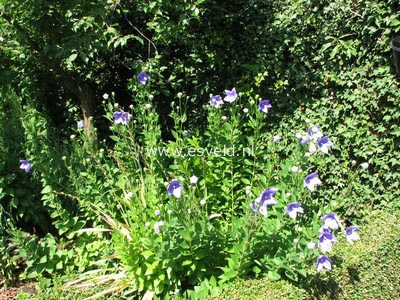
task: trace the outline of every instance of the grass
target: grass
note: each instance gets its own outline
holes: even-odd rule
[[[372,212],[360,226],[360,234],[361,240],[352,245],[342,242],[335,244],[335,252],[329,255],[335,261],[334,269],[330,272],[323,272],[319,275],[313,270],[305,280],[299,283],[293,283],[283,280],[272,282],[265,279],[239,279],[232,286],[221,291],[220,295],[215,295],[209,298],[218,300],[275,299],[319,299],[323,300],[340,299],[352,300],[365,299],[377,300],[382,299],[400,299],[400,214],[391,214],[384,212]],[[37,285],[39,292],[35,295],[21,292],[17,299],[56,300],[64,299],[73,300],[81,300],[89,295],[83,291],[65,290],[63,283],[72,278],[61,277],[63,278],[44,279],[40,280]],[[123,299],[108,297],[105,299]]]

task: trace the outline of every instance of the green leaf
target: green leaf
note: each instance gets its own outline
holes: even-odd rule
[[[280,274],[274,271],[268,271],[267,276],[268,280],[275,281],[279,280],[282,277],[279,275]]]

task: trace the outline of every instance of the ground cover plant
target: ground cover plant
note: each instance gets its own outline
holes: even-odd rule
[[[376,208],[391,211],[398,209],[398,93],[389,40],[398,32],[400,21],[398,1],[277,1],[234,1],[221,5],[215,1],[184,1],[178,4],[160,0],[143,3],[137,1],[93,3],[75,1],[73,6],[51,1],[1,1],[1,31],[0,144],[0,223],[1,275],[8,285],[23,278],[89,271],[76,285],[111,283],[112,292],[123,290],[148,297],[176,297],[174,291],[187,292],[187,297],[200,297],[239,277],[300,280],[313,268],[329,267],[337,262],[329,253],[337,238],[356,237],[357,227]],[[319,230],[324,223],[335,228],[338,216],[339,229]],[[213,254],[210,260],[204,252]]]

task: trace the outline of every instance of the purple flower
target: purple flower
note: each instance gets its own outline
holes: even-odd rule
[[[303,214],[304,212],[301,206],[300,202],[296,202],[288,204],[286,209],[285,214],[288,214],[292,219],[296,219],[298,213],[299,213]]]
[[[84,126],[84,121],[82,120],[78,121],[77,122],[77,128],[83,128]]]
[[[316,185],[322,184],[321,180],[318,177],[318,172],[314,172],[307,176],[306,177],[304,180],[304,187],[307,187],[310,191],[314,191]]]
[[[216,108],[219,108],[224,103],[221,99],[220,95],[211,95],[210,98],[210,105]]]
[[[316,267],[318,272],[322,271],[324,268],[328,270],[332,270],[332,267],[333,261],[324,255],[321,255],[317,260]]]
[[[338,229],[339,225],[339,220],[335,214],[333,213],[329,213],[327,214],[321,218],[325,223],[325,226],[329,228],[334,230]]]
[[[321,250],[324,253],[333,251],[332,250],[333,243],[337,241],[336,237],[334,236],[328,228],[324,227],[320,229],[320,235],[318,241],[318,246]]]
[[[330,141],[328,136],[326,136],[324,137],[319,139],[318,142],[318,147],[320,150],[326,154],[328,154],[328,148],[334,145],[333,144],[331,141]]]
[[[174,179],[175,180],[172,180],[170,184],[169,184],[167,188],[168,192],[168,195],[172,195],[176,197],[176,198],[180,198],[182,193],[183,187],[178,180]]]
[[[257,203],[259,203],[259,212],[264,216],[268,215],[267,214],[267,207],[271,205],[277,204],[277,203],[273,197],[278,190],[279,189],[273,188],[266,188],[262,193],[255,201]],[[253,204],[252,207],[253,209]]]
[[[29,172],[32,167],[32,166],[29,162],[28,160],[20,160],[20,169],[24,170],[27,174]]]
[[[126,125],[129,120],[131,116],[128,112],[121,111],[117,111],[112,115],[114,119],[115,123],[115,124],[119,124]]]
[[[234,87],[231,91],[227,90],[225,90],[226,98],[225,96],[224,101],[231,103],[235,101],[237,98],[237,93],[235,88]]]
[[[262,100],[259,104],[259,110],[265,113],[268,113],[268,109],[272,108],[272,106],[269,101],[270,100]]]
[[[139,83],[143,85],[146,85],[147,81],[150,79],[149,75],[145,72],[141,72],[137,75]]]
[[[358,226],[352,226],[347,229],[346,229],[345,233],[347,241],[351,244],[354,244],[353,240],[359,240],[360,238],[356,231],[360,229],[359,228]]]

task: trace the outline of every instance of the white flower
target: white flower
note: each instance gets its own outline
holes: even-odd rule
[[[106,93],[103,94],[103,99],[106,100],[109,98],[109,95]]]
[[[293,173],[297,173],[299,170],[300,169],[296,166],[293,166],[291,169],[291,170]]]
[[[163,221],[158,221],[160,222],[156,222],[154,225],[154,230],[156,233],[157,234],[161,233],[160,232],[161,227],[165,224],[164,223]]]
[[[190,177],[190,183],[193,184],[197,184],[199,178],[196,176],[194,175]]]
[[[273,141],[275,142],[279,142],[281,139],[282,138],[278,135],[276,135],[273,137]]]
[[[310,249],[315,249],[316,245],[314,242],[310,242],[307,244],[307,248]]]
[[[244,108],[243,111],[244,113],[248,113],[249,109],[248,111],[248,108]]]
[[[245,192],[248,196],[251,192],[251,187],[250,186],[246,186],[245,191]]]
[[[77,128],[83,128],[85,125],[83,120],[79,120],[81,121],[77,121]]]

